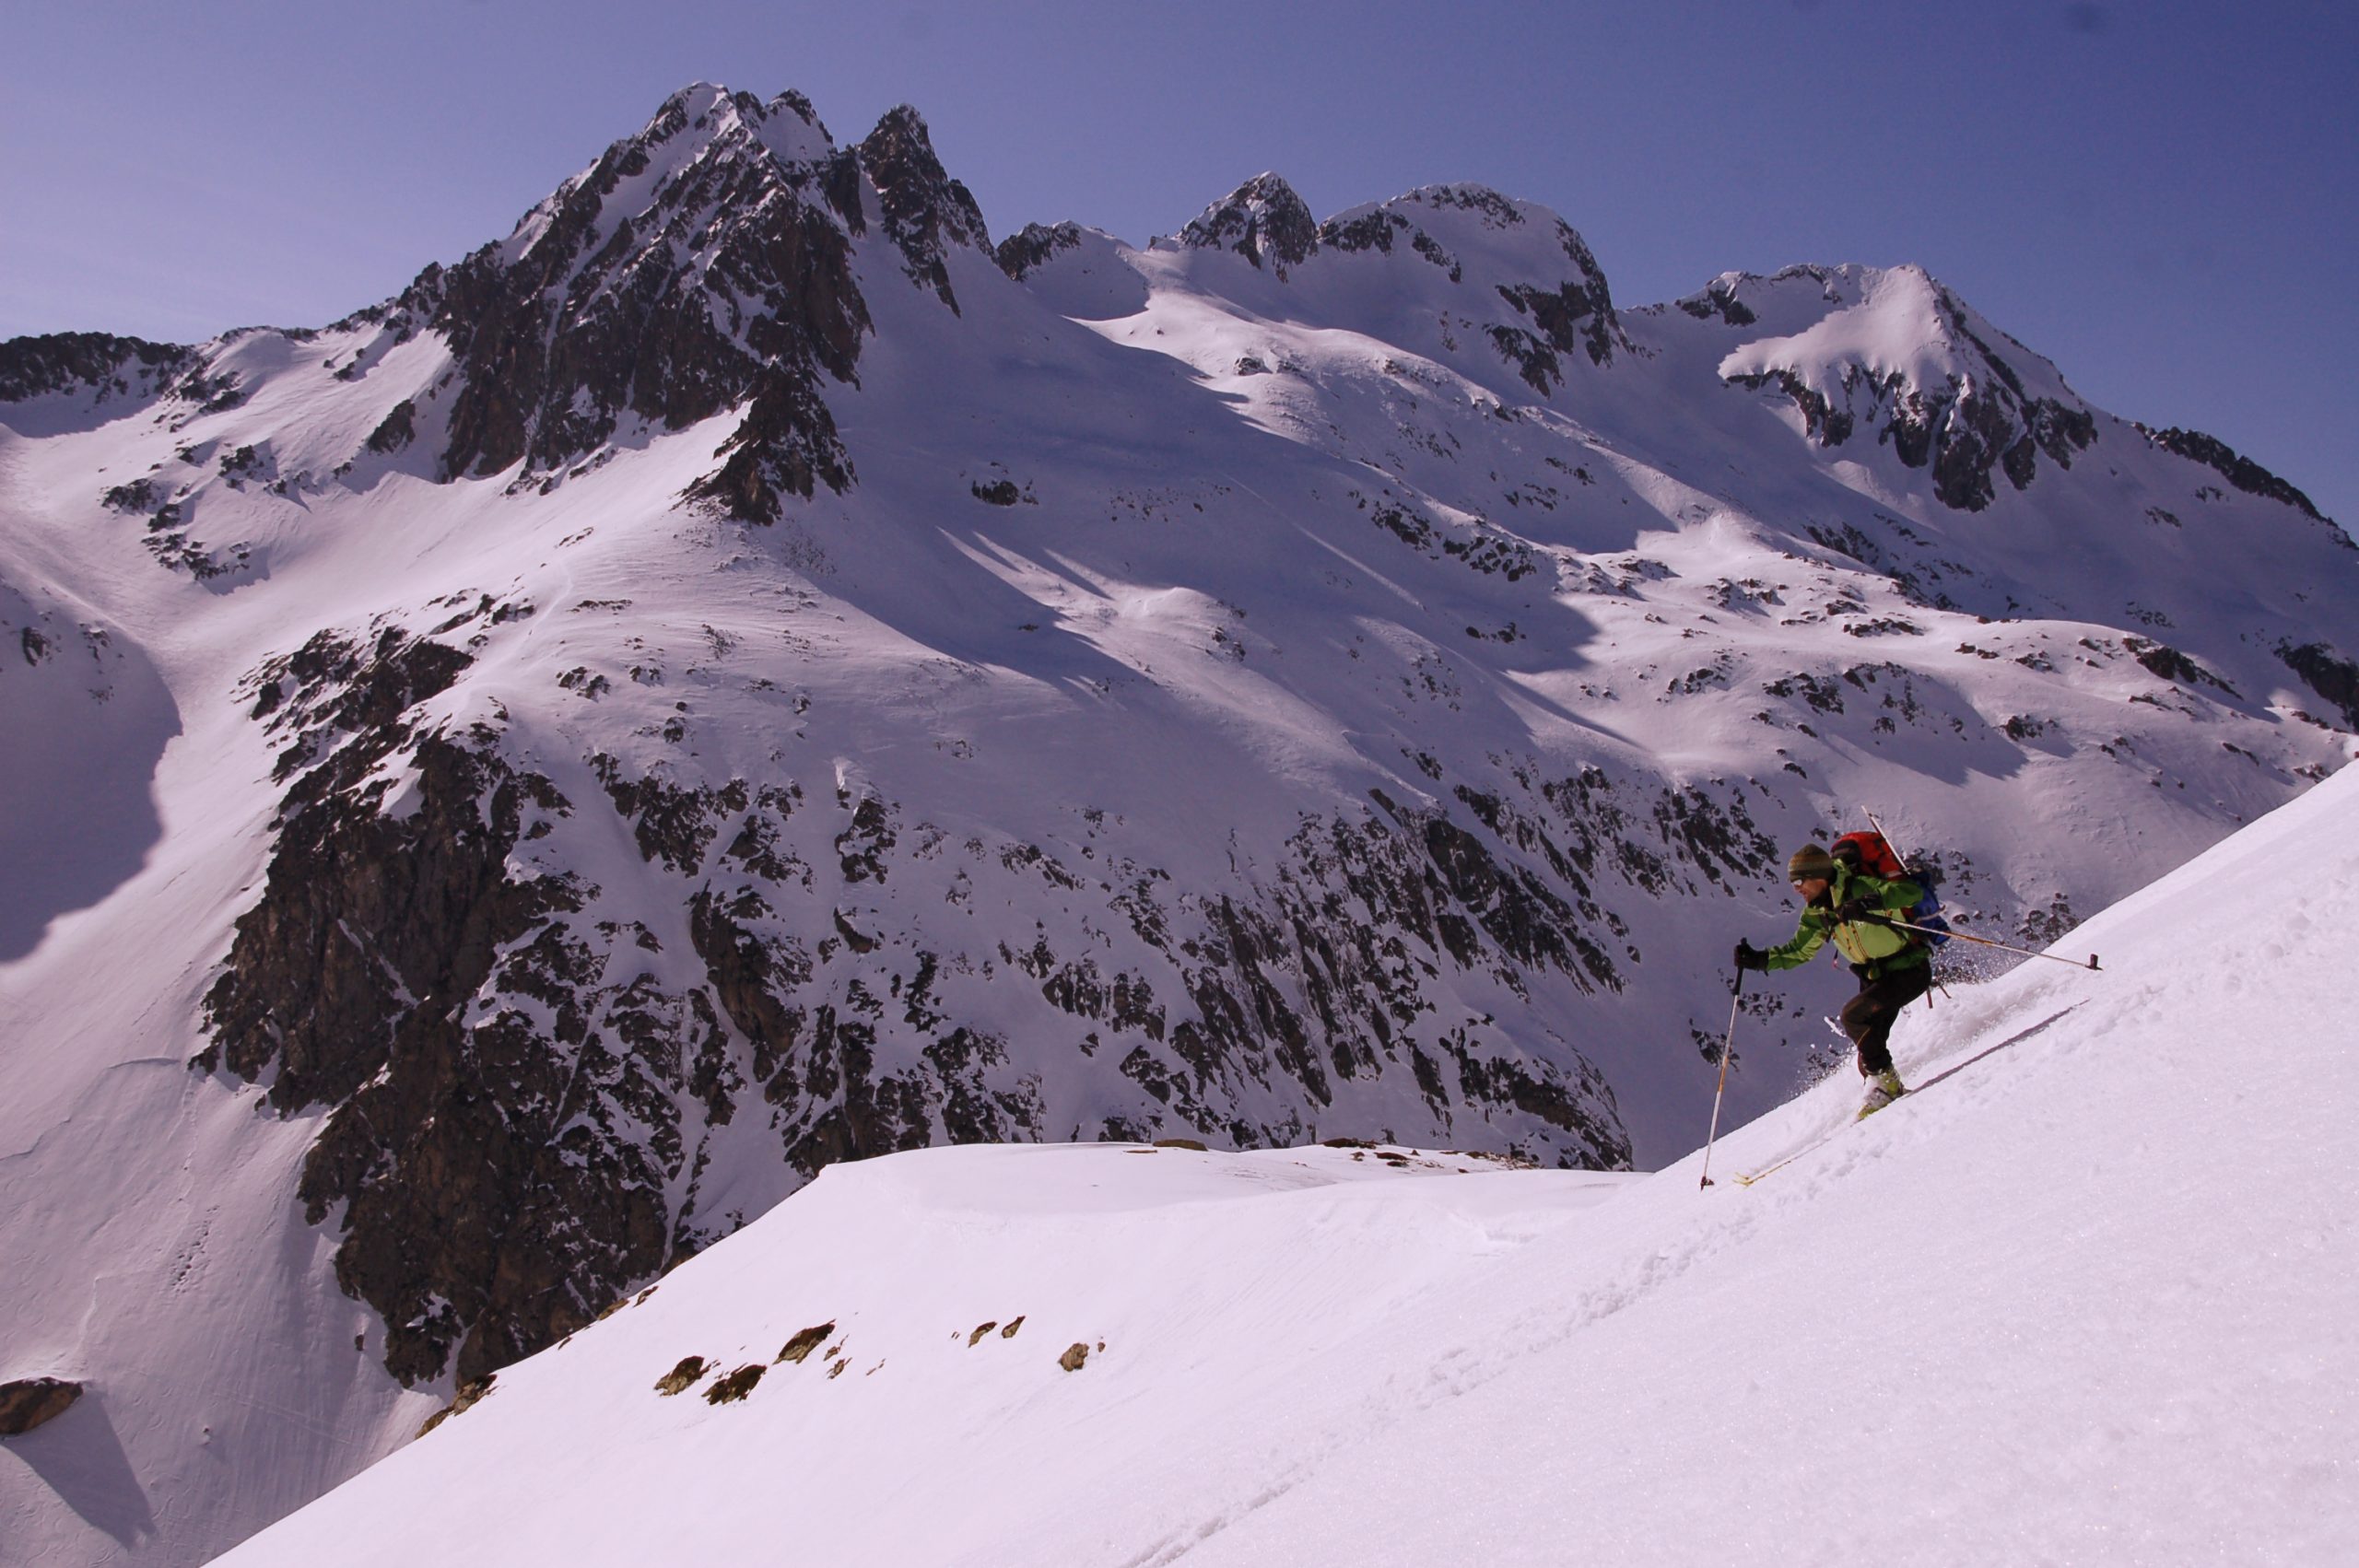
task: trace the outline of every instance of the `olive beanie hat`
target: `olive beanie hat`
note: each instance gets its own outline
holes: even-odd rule
[[[1814,878],[1831,880],[1835,874],[1836,861],[1827,849],[1813,842],[1794,853],[1789,860],[1789,881],[1798,881]]]

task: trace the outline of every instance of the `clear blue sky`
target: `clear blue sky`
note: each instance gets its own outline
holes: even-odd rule
[[[691,80],[808,95],[839,141],[857,139],[895,102],[918,106],[948,168],[976,193],[994,234],[1069,216],[1136,240],[1175,228],[1250,173],[1274,168],[1322,215],[1439,180],[1474,180],[1557,209],[1587,236],[1622,304],[1669,299],[1723,270],[1812,262],[1921,263],[2117,415],[2207,429],[2310,492],[2324,510],[2359,528],[2359,311],[2351,274],[2359,231],[2359,9],[2349,0],[1731,0],[1612,5],[1207,0],[985,5],[436,0],[369,7],[325,0],[15,6],[0,53],[0,335],[84,328],[191,341],[239,323],[317,324],[393,293],[422,266],[505,234],[521,213]]]

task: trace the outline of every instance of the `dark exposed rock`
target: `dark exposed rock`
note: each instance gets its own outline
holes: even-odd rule
[[[1974,330],[1964,306],[1946,289],[1932,284],[1934,304],[1944,330],[1955,343],[1971,347],[1985,374],[1949,373],[1939,384],[1915,385],[1897,369],[1877,376],[1859,361],[1842,365],[1836,392],[1814,385],[1795,367],[1775,367],[1731,376],[1729,383],[1756,390],[1773,385],[1797,404],[1808,435],[1825,448],[1847,443],[1863,419],[1875,425],[1879,444],[1889,444],[1905,465],[1930,470],[1935,497],[1953,509],[1979,512],[1996,498],[1994,474],[2002,474],[2017,491],[2031,486],[2042,455],[2063,469],[2097,439],[2095,415],[2079,404],[2031,395],[2020,375],[1999,351]],[[1736,281],[1721,278],[1701,296],[1681,302],[1693,315],[1726,314],[1718,301],[1733,302]],[[1834,278],[1820,269],[1798,268],[1778,275],[1780,280],[1802,274],[1817,277],[1831,301],[1837,298]]]
[[[1452,558],[1485,574],[1498,573],[1512,582],[1537,570],[1539,563],[1531,545],[1480,519],[1472,524],[1449,525],[1436,521],[1409,506],[1388,501],[1378,504],[1370,512],[1370,521],[1434,559]]]
[[[1518,333],[1513,346],[1501,338],[1500,351],[1521,365],[1523,378],[1543,395],[1562,381],[1562,372],[1555,356],[1581,351],[1596,365],[1610,364],[1616,341],[1623,341],[1603,277],[1591,264],[1580,278],[1562,283],[1553,292],[1527,285],[1498,287],[1499,295],[1521,315],[1529,315],[1539,330],[1537,343],[1530,333]],[[1515,329],[1494,328],[1494,336],[1515,333]]]
[[[1740,280],[1724,277],[1716,279],[1699,293],[1676,301],[1682,310],[1700,320],[1719,319],[1732,326],[1755,325],[1758,317],[1736,297]]]
[[[1772,384],[1785,393],[1803,414],[1806,433],[1823,447],[1835,447],[1846,442],[1853,433],[1854,418],[1848,406],[1837,410],[1828,400],[1790,369],[1778,370],[1731,377],[1731,382],[1755,390]]]
[[[2229,684],[2177,649],[2144,638],[2130,636],[2123,638],[2124,647],[2143,668],[2163,679],[2188,685],[2207,685],[2234,696],[2237,695]]]
[[[650,862],[659,861],[684,874],[697,874],[722,822],[745,811],[750,800],[749,787],[736,778],[719,788],[673,786],[652,776],[635,780],[625,779],[616,760],[602,754],[593,759],[593,766],[617,812],[631,822],[640,854]]]
[[[0,343],[0,403],[18,402],[54,393],[88,389],[98,393],[101,401],[149,395],[197,366],[201,352],[194,347],[93,333],[70,333],[18,337]]]
[[[419,1428],[415,1436],[422,1438],[453,1417],[465,1412],[491,1392],[496,1383],[496,1374],[487,1374],[461,1387],[451,1403],[432,1414]]]
[[[763,1363],[752,1363],[742,1366],[735,1371],[717,1379],[705,1394],[706,1402],[716,1406],[744,1400],[760,1381],[768,1369]]]
[[[151,479],[141,478],[110,487],[102,494],[101,504],[113,510],[133,513],[151,513],[157,509],[159,498],[155,484]]]
[[[22,1435],[60,1416],[77,1400],[84,1389],[79,1383],[52,1377],[40,1377],[0,1383],[0,1438]]]
[[[216,414],[240,406],[244,400],[243,386],[233,371],[208,371],[201,361],[167,388],[168,395],[194,405],[194,414]]]
[[[332,631],[322,631],[291,655],[265,662],[252,683],[257,695],[252,717],[266,720],[273,732],[295,731],[274,768],[274,780],[281,783],[317,762],[342,737],[374,731],[369,762],[383,756],[407,737],[397,722],[405,710],[449,688],[473,661],[464,651],[388,626],[368,646]]]
[[[655,1382],[654,1388],[661,1396],[671,1397],[683,1392],[701,1379],[709,1366],[704,1357],[692,1355],[683,1359]]]
[[[1840,685],[1831,678],[1799,673],[1765,684],[1763,690],[1769,695],[1783,697],[1800,695],[1810,707],[1818,712],[1838,714],[1844,712]]]
[[[380,455],[391,455],[407,447],[415,439],[415,405],[410,400],[404,400],[393,408],[364,441],[365,450]]]
[[[788,1001],[812,979],[812,961],[791,938],[763,936],[754,928],[773,913],[754,888],[744,887],[729,899],[720,898],[710,888],[699,891],[692,905],[691,930],[695,946],[710,975],[716,1001],[740,1033],[755,1044],[755,1076],[765,1083],[775,1082],[782,1064],[798,1045],[805,1021],[804,1012]]]
[[[571,809],[548,782],[503,762],[489,731],[417,733],[414,704],[453,678],[464,656],[388,630],[365,652],[346,638],[322,636],[259,674],[257,708],[297,761],[262,902],[240,919],[225,971],[205,999],[212,1042],[196,1064],[269,1082],[269,1102],[286,1111],[320,1103],[333,1107],[298,1188],[315,1223],[343,1205],[338,1281],[385,1316],[388,1369],[409,1383],[440,1375],[454,1352],[467,1381],[588,1321],[593,1307],[659,1270],[679,1244],[663,1193],[685,1165],[678,1103],[691,1094],[714,1125],[728,1119],[731,1075],[717,1053],[722,1026],[710,1010],[660,998],[637,982],[603,989],[600,949],[569,922],[585,892],[568,878],[530,875],[511,864],[528,815],[545,820]],[[406,769],[414,797],[400,814],[381,813],[392,773]]]
[[[798,99],[757,100],[692,89],[674,96],[641,134],[614,145],[589,173],[566,184],[527,220],[528,242],[485,247],[451,269],[428,268],[397,304],[396,314],[421,317],[448,336],[464,377],[450,412],[444,474],[489,475],[522,462],[529,472],[555,471],[615,438],[627,418],[668,431],[744,404],[747,417],[725,448],[734,462],[692,492],[752,520],[774,518],[781,491],[808,496],[815,479],[842,489],[851,474],[818,389],[820,374],[850,381],[869,318],[850,267],[851,231],[827,185],[831,160],[788,162],[765,145],[757,130],[780,115],[809,116]],[[666,171],[645,181],[661,155]]]
[[[1319,249],[1320,229],[1309,210],[1287,182],[1276,174],[1266,172],[1251,178],[1186,226],[1179,239],[1191,248],[1229,250],[1244,257],[1257,268],[1266,267],[1281,281]]]
[[[439,1375],[455,1348],[462,1379],[476,1376],[588,1321],[591,1306],[661,1268],[667,1247],[662,1143],[598,1148],[590,1130],[616,1102],[661,1128],[664,1096],[641,1087],[640,1057],[619,1059],[601,1045],[581,998],[597,967],[560,919],[581,898],[564,881],[513,882],[506,870],[525,808],[558,804],[546,785],[436,734],[415,743],[418,804],[405,818],[380,817],[359,782],[376,748],[365,734],[295,787],[263,902],[240,921],[227,972],[206,998],[214,1044],[199,1061],[254,1080],[275,1066],[269,1100],[285,1110],[320,1103],[335,1107],[305,1165],[299,1190],[315,1223],[346,1204],[336,1274],[346,1290],[379,1308],[388,1323],[387,1367],[408,1383]],[[466,1002],[487,985],[547,1009],[548,1031],[511,1004],[471,1018]]]
[[[851,486],[853,472],[838,439],[832,415],[807,377],[772,364],[756,375],[751,402],[742,424],[715,453],[727,459],[720,469],[687,487],[687,498],[710,502],[737,521],[767,524],[779,519],[787,494],[808,498],[818,482],[839,493]]]
[[[1405,216],[1387,207],[1379,207],[1348,219],[1331,219],[1318,229],[1320,244],[1346,254],[1372,250],[1383,254],[1391,254],[1396,238],[1410,232],[1413,227]]]
[[[882,801],[870,795],[862,799],[854,809],[851,824],[834,839],[841,873],[848,883],[886,880],[886,857],[898,840],[892,825],[893,814]]]
[[[958,309],[945,263],[951,247],[975,248],[990,254],[992,247],[982,215],[965,185],[947,176],[933,148],[923,120],[906,103],[888,111],[859,148],[862,163],[876,190],[884,216],[884,230],[903,253],[905,269],[913,281],[932,288],[955,313]]]
[[[1000,242],[993,256],[999,265],[1011,279],[1021,282],[1057,255],[1081,244],[1081,231],[1078,225],[1067,222],[1052,226],[1031,224]]]
[[[2359,731],[2359,663],[2341,658],[2324,644],[2314,643],[2296,646],[2281,644],[2276,655],[2316,693],[2340,711],[2346,729]]]
[[[819,1349],[835,1331],[837,1323],[831,1321],[802,1329],[788,1340],[775,1359],[776,1363],[804,1363],[813,1352]]]
[[[2305,493],[2253,461],[2239,454],[2224,442],[2202,432],[2174,427],[2156,430],[2141,424],[2135,427],[2153,445],[2210,467],[2240,490],[2290,505],[2314,520],[2326,521]]]

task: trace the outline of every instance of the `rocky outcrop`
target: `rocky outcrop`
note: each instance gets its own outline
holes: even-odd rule
[[[61,1415],[77,1400],[84,1390],[79,1383],[51,1377],[41,1377],[0,1383],[0,1437],[20,1437]]]
[[[186,374],[201,361],[199,349],[98,333],[71,333],[19,337],[0,344],[0,403],[14,403],[63,392],[90,392],[102,402],[150,396]]]
[[[569,182],[528,216],[516,238],[422,275],[387,319],[389,333],[420,322],[445,334],[461,370],[440,465],[446,476],[559,470],[634,427],[672,431],[740,405],[747,414],[726,448],[733,462],[697,490],[737,515],[768,521],[783,494],[810,495],[816,482],[844,488],[851,474],[822,395],[822,378],[851,381],[869,318],[851,267],[852,236],[860,231],[860,176],[854,154],[832,152],[803,101],[789,95],[770,103],[699,88],[675,96],[640,135],[615,144],[589,172]]]
[[[2346,728],[2359,732],[2359,663],[2341,657],[2325,644],[2312,643],[2298,645],[2281,644],[2276,656],[2319,696],[2335,708]]]
[[[2199,431],[2173,427],[2155,429],[2141,424],[2134,426],[2152,445],[2208,466],[2238,489],[2291,506],[2315,521],[2328,521],[2305,493],[2217,439]]]
[[[1000,242],[993,255],[999,266],[1012,280],[1021,282],[1057,255],[1078,247],[1083,240],[1079,225],[1067,221],[1054,226],[1031,224]]]
[[[284,1111],[322,1104],[334,1109],[304,1167],[299,1190],[314,1224],[342,1207],[338,1281],[385,1316],[388,1368],[410,1384],[440,1375],[454,1355],[464,1382],[580,1326],[624,1286],[662,1268],[674,1241],[662,1188],[680,1164],[671,1082],[648,1070],[662,1053],[610,1049],[612,1036],[663,1034],[675,1047],[673,1079],[685,1080],[699,1020],[600,989],[589,947],[563,923],[586,896],[572,878],[520,876],[509,860],[518,843],[572,808],[546,780],[503,763],[488,730],[455,733],[422,723],[417,706],[454,681],[466,660],[440,644],[388,632],[365,649],[331,635],[258,673],[256,711],[286,736],[280,777],[291,779],[262,902],[240,919],[224,972],[205,1000],[212,1043],[194,1065],[269,1082],[269,1102]]]
[[[945,265],[952,247],[977,249],[989,255],[992,249],[983,216],[966,186],[947,175],[933,149],[923,120],[906,103],[888,111],[860,146],[861,161],[876,192],[886,232],[901,252],[911,281],[932,288],[954,312],[959,310]]]
[[[1743,327],[1756,324],[1759,317],[1737,297],[1744,278],[1744,275],[1725,275],[1711,283],[1703,290],[1676,301],[1678,308],[1699,320],[1719,320],[1731,326]]]
[[[1320,226],[1306,205],[1283,178],[1266,171],[1244,182],[1222,201],[1213,205],[1182,229],[1180,241],[1189,248],[1226,250],[1242,256],[1257,268],[1265,268],[1281,281],[1320,248]]]

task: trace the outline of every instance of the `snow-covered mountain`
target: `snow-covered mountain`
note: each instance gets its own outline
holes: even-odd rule
[[[2347,1396],[2359,1352],[2347,1291],[2359,1261],[2338,1149],[2359,1092],[2340,989],[2346,934],[2359,917],[2359,777],[2340,777],[2075,931],[2103,969],[2036,963],[1904,1020],[1895,1047],[1915,1092],[1862,1124],[1848,1071],[1720,1142],[1706,1190],[1697,1155],[1650,1176],[1514,1170],[1457,1153],[1376,1146],[1230,1153],[1134,1145],[926,1150],[840,1167],[579,1336],[512,1367],[430,1435],[227,1557],[227,1564],[755,1562],[798,1564],[1563,1562],[1571,1552],[1617,1562],[2348,1562],[2359,1550],[2358,1416]]]
[[[804,102],[695,87],[483,250],[334,325],[169,346],[88,334],[0,345],[0,855],[13,895],[0,919],[0,1380],[78,1380],[83,1400],[0,1457],[0,1530],[68,1561],[200,1561],[395,1446],[460,1387],[565,1336],[842,1160],[945,1143],[1194,1140],[1232,1151],[1377,1137],[1597,1171],[1660,1166],[1702,1136],[1734,938],[1779,933],[1785,852],[1880,811],[1896,837],[1938,857],[1953,912],[1993,934],[2051,937],[2338,768],[2359,724],[2359,554],[2294,488],[2201,434],[2120,423],[1920,270],[1842,267],[1721,277],[1671,307],[1616,307],[1597,258],[1557,216],[1474,186],[1436,186],[1321,222],[1269,174],[1143,251],[1072,223],[992,237],[907,109],[839,146]],[[1830,1056],[1822,1016],[1848,981],[1825,969],[1747,1002],[1731,1117],[1764,1112]]]

